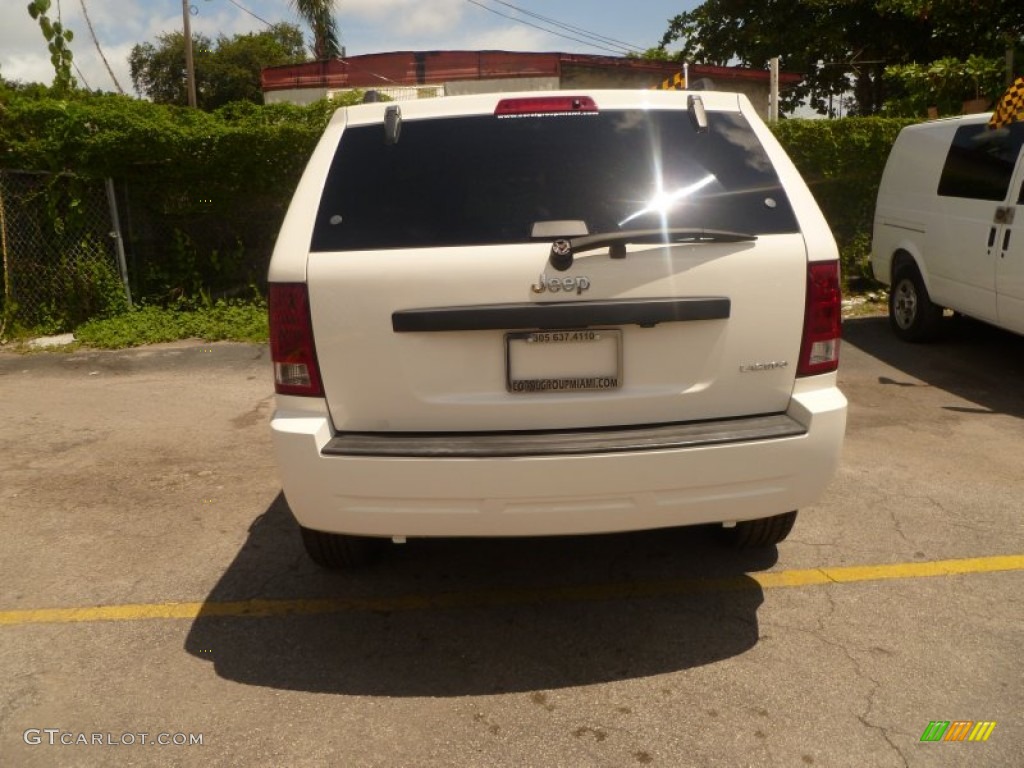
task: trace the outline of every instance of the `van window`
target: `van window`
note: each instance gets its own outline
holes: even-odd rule
[[[591,234],[636,229],[657,229],[663,226],[729,230],[757,234],[798,232],[795,215],[768,156],[745,118],[737,113],[709,112],[709,131],[698,134],[687,111],[614,110],[591,114],[499,118],[491,115],[404,121],[398,143],[386,144],[382,123],[345,129],[327,179],[312,238],[312,251],[365,250],[530,242],[535,221],[583,221]]]
[[[940,196],[968,198],[1001,202],[1005,200],[1017,158],[1024,140],[1024,123],[1017,122],[1005,128],[991,129],[985,123],[963,126],[957,129],[943,168],[938,190]]]

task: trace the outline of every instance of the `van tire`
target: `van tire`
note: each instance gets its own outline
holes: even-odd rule
[[[917,266],[911,263],[905,263],[896,268],[889,297],[889,314],[890,324],[895,335],[903,341],[912,342],[923,342],[933,339],[938,333],[942,317],[942,308],[932,303]]]
[[[304,547],[311,560],[323,568],[331,570],[345,570],[368,565],[379,559],[384,545],[384,539],[328,533],[299,526]]]
[[[738,522],[734,527],[721,529],[725,543],[735,549],[744,550],[762,548],[775,545],[785,540],[793,528],[797,515],[797,510],[786,513],[764,518]]]

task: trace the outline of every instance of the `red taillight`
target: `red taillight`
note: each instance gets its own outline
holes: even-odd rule
[[[598,106],[590,96],[559,96],[557,97],[524,97],[503,99],[499,101],[494,113],[497,117],[502,117],[572,113],[598,113]]]
[[[808,266],[808,275],[803,334],[797,376],[808,376],[835,371],[838,367],[841,330],[841,293],[838,261],[813,263]]]
[[[270,283],[268,294],[268,303],[271,355],[274,367],[275,381],[275,390],[278,394],[323,397],[323,392],[314,344],[307,286],[302,283]]]

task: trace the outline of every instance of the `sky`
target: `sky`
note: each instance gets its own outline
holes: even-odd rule
[[[641,51],[658,44],[671,18],[700,4],[699,0],[637,0],[611,3],[604,0],[338,0],[334,8],[347,55],[399,50],[490,49],[521,51],[546,51],[622,55],[627,48]],[[71,45],[79,83],[92,90],[117,90],[96,48],[83,14],[85,8],[100,46],[124,92],[134,94],[127,60],[131,49],[136,43],[155,42],[157,35],[182,30],[182,3],[178,0],[51,0],[50,19],[60,19],[75,35]],[[52,83],[54,73],[41,30],[27,12],[28,0],[0,0],[0,76],[12,81]],[[262,31],[270,23],[284,21],[299,25],[309,35],[288,0],[190,0],[192,31],[212,38]],[[561,23],[561,28],[537,16]]]

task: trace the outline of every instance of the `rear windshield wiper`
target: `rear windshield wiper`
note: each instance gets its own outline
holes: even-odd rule
[[[610,258],[625,258],[626,252],[625,245],[629,243],[644,243],[667,244],[717,242],[745,242],[757,240],[757,236],[753,234],[726,230],[717,230],[686,228],[668,228],[664,229],[635,230],[600,233],[580,237],[558,239],[552,243],[549,261],[554,269],[561,271],[569,269],[573,262],[574,255],[608,246]]]

